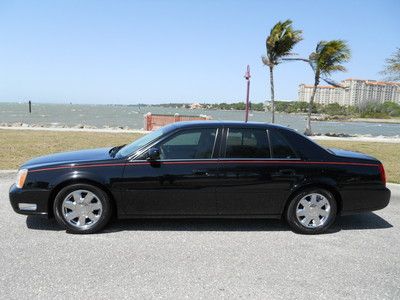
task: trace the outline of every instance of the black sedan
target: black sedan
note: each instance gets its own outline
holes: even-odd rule
[[[36,158],[21,165],[16,183],[10,189],[10,199],[12,207],[17,213],[53,217],[71,233],[94,233],[105,227],[112,217],[123,218],[175,218],[179,217],[194,218],[200,217],[245,218],[284,218],[294,231],[301,233],[321,233],[331,226],[337,215],[382,209],[388,205],[391,191],[386,188],[384,167],[377,159],[360,153],[324,148],[305,137],[288,128],[262,123],[252,123],[203,121],[174,123],[148,134],[125,146],[62,153]]]

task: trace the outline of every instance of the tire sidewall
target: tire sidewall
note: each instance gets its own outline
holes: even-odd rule
[[[72,233],[76,233],[85,234],[98,232],[100,230],[108,223],[112,214],[112,207],[110,203],[109,196],[101,189],[95,186],[87,184],[74,184],[67,186],[60,190],[55,199],[53,207],[54,215],[58,223],[65,228],[68,232]],[[62,211],[62,205],[63,201],[67,195],[76,190],[87,190],[95,194],[101,203],[102,205],[102,213],[100,218],[94,226],[87,229],[80,229],[70,224],[64,217]]]
[[[335,220],[337,212],[337,203],[332,193],[324,189],[318,188],[312,188],[301,191],[297,195],[293,197],[290,203],[286,212],[286,219],[288,223],[294,231],[299,233],[306,234],[317,234],[325,232],[333,223]],[[323,226],[316,228],[310,228],[303,226],[297,218],[296,213],[297,206],[300,200],[305,196],[312,193],[317,193],[322,195],[326,197],[329,202],[331,210],[328,219]]]

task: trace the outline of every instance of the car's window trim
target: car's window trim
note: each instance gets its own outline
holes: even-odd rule
[[[300,161],[303,159],[299,158],[220,158],[220,161]]]
[[[209,159],[213,159],[215,155],[216,145],[217,147],[217,142],[220,138],[220,136],[219,131],[220,133],[220,128],[218,127],[217,126],[216,130],[214,142],[212,150],[211,158]],[[218,150],[217,159],[219,156],[219,152],[220,152],[218,148]]]
[[[224,127],[223,144],[222,142],[223,146],[220,152],[221,152],[221,159],[226,157],[227,138],[227,137],[229,133],[229,127]]]
[[[216,134],[213,147],[213,152],[211,156],[211,158],[201,159],[160,159],[155,162],[165,162],[174,160],[175,161],[182,161],[186,160],[191,161],[214,160],[216,160],[219,158],[214,158],[214,149],[216,141],[219,138],[218,133],[221,129],[221,127],[217,126],[197,126],[193,128],[180,128],[169,133],[164,137],[161,137],[158,139],[153,143],[151,143],[136,151],[139,153],[133,154],[127,159],[131,162],[137,162],[148,161],[145,159],[135,159],[139,157],[143,154],[143,153],[147,151],[152,147],[159,143],[160,143],[169,138],[172,137],[182,131],[201,129],[216,129]]]
[[[270,153],[270,158],[273,158],[273,151],[271,143],[270,134],[270,130],[268,127],[266,130],[268,142]]]
[[[291,149],[297,157],[295,158],[274,158],[273,153],[272,146],[270,140],[269,132],[272,128],[245,127],[233,126],[225,127],[227,126],[218,126],[214,127],[210,126],[201,126],[193,128],[181,128],[174,130],[142,147],[130,155],[126,157],[129,162],[141,162],[148,161],[145,159],[136,159],[139,157],[146,151],[155,145],[161,142],[177,133],[181,131],[193,129],[199,129],[216,128],[216,136],[214,142],[213,148],[213,152],[211,158],[207,159],[179,159],[157,160],[157,162],[180,161],[209,161],[222,160],[226,161],[233,160],[238,160],[236,161],[245,160],[250,161],[265,160],[267,161],[272,160],[276,161],[277,160],[288,161],[292,160],[295,161],[302,160],[301,156],[298,152],[294,150],[292,146],[284,136],[279,132],[278,133],[288,144]],[[270,150],[271,158],[226,158],[226,153],[227,139],[229,132],[229,128],[264,129],[267,133],[268,141]],[[275,128],[275,131],[280,131]]]
[[[206,163],[208,161],[212,162],[217,161],[245,161],[243,162],[250,161],[256,161],[254,162],[261,161],[302,161],[302,159],[298,158],[274,158],[276,159],[270,158],[211,158],[209,159],[167,159],[154,161],[153,163],[172,162],[190,162],[201,161]],[[142,162],[147,162],[151,163],[148,160],[144,159],[136,160],[134,160],[129,163]]]
[[[146,159],[141,159],[130,161],[130,163],[140,162],[144,162],[155,163],[155,164],[165,162],[183,162],[200,161],[219,161],[219,159],[217,158],[211,158],[207,159],[168,159],[158,160],[150,162]]]

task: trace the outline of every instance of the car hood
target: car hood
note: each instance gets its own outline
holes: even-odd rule
[[[109,148],[104,148],[83,150],[77,151],[57,153],[49,155],[38,157],[28,161],[23,164],[20,168],[31,168],[62,164],[80,163],[84,162],[101,161],[114,159],[109,154],[111,147]]]
[[[374,162],[378,162],[378,160],[377,159],[373,157],[359,152],[355,152],[341,149],[329,148],[330,151],[337,156],[341,157],[350,158],[360,159],[374,161]]]

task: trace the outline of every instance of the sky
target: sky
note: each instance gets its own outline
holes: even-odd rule
[[[341,39],[347,40],[352,51],[352,59],[346,66],[349,72],[333,74],[332,78],[337,81],[348,78],[369,79],[382,79],[380,73],[385,61],[400,45],[400,1],[339,0],[335,1],[312,0],[306,1],[217,1],[206,0],[192,1],[118,1],[78,1],[70,0],[12,1],[0,0],[0,102],[20,102],[30,100],[34,102],[116,104],[123,104],[179,102],[237,102],[245,99],[246,87],[243,77],[247,63],[251,69],[251,100],[256,103],[270,99],[268,69],[261,63],[261,57],[265,52],[265,40],[272,26],[279,20],[292,19],[294,28],[303,30],[304,40],[295,47],[294,52],[303,57],[308,56],[320,40]],[[288,62],[277,66],[275,73],[275,98],[283,100],[296,100],[299,83],[313,83],[313,73],[309,66],[301,62]]]

